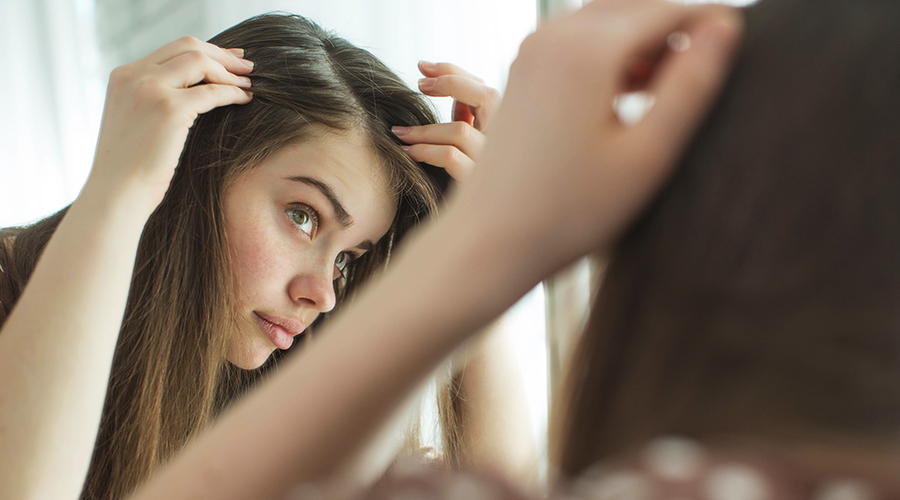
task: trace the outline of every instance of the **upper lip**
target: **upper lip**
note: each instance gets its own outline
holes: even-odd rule
[[[306,325],[300,321],[297,320],[267,315],[263,313],[256,312],[261,318],[274,324],[281,327],[293,336],[299,335],[306,329]]]

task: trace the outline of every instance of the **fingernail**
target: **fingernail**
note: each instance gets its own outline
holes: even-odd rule
[[[401,145],[401,149],[402,149],[407,152],[409,152],[411,147],[412,146],[405,145]]]
[[[429,91],[435,86],[436,80],[435,78],[423,78],[418,81],[419,88],[424,91]]]
[[[865,483],[855,480],[835,480],[821,486],[818,490],[814,498],[816,500],[875,500],[876,497],[871,487]]]
[[[236,48],[233,48],[229,49],[225,49],[230,52],[234,55],[239,58],[243,58],[244,56],[244,49]]]
[[[251,79],[247,77],[243,76],[238,76],[238,78],[242,83],[245,86],[250,87],[252,84]]]
[[[435,63],[429,61],[421,60],[420,60],[418,64],[422,67],[428,69],[433,69],[435,65]]]
[[[254,68],[254,66],[255,66],[253,62],[245,59],[241,59],[242,64],[243,64],[249,68]]]
[[[655,440],[648,445],[643,454],[644,462],[648,469],[661,478],[676,481],[686,481],[698,476],[702,469],[705,461],[702,449],[696,442],[685,438],[677,437],[664,437]]]
[[[411,129],[410,127],[400,126],[395,126],[391,129],[394,134],[398,136],[402,136],[406,135],[410,133]]]
[[[767,482],[760,473],[749,467],[741,465],[723,465],[710,472],[705,484],[706,494],[710,500],[767,500],[771,497]]]

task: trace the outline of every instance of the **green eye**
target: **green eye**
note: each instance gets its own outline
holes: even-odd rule
[[[350,253],[346,252],[340,252],[337,256],[334,262],[335,268],[335,275],[334,279],[336,280],[340,278],[346,278],[345,271],[348,265],[354,261],[357,257]]]
[[[292,208],[287,210],[287,214],[298,228],[309,236],[312,236],[316,227],[316,214],[310,212],[309,210],[301,208]]]
[[[344,270],[351,260],[349,254],[345,252],[340,252],[335,260],[335,266],[339,271],[343,272]]]

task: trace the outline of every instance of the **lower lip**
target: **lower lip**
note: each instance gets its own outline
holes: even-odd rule
[[[282,327],[266,320],[254,313],[255,316],[258,322],[268,337],[277,348],[284,350],[289,349],[293,343],[293,336]]]

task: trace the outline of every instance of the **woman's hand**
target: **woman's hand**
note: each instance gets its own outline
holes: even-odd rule
[[[636,216],[665,181],[724,82],[743,26],[737,10],[721,5],[680,5],[664,0],[595,0],[574,14],[548,25],[526,39],[511,69],[509,83],[479,167],[468,184],[478,187],[465,193],[468,206],[477,201],[479,214],[493,214],[484,234],[507,235],[511,249],[527,246],[534,261],[521,264],[541,276],[580,256],[607,247]],[[642,85],[655,99],[655,105],[638,124],[622,124],[612,105],[617,96],[633,89],[636,70],[646,74],[646,61],[653,61],[654,68]],[[669,48],[667,41],[679,31],[691,41]],[[466,213],[461,219],[471,221],[475,215]]]
[[[111,77],[95,161],[85,189],[60,222],[0,334],[0,498],[80,498],[100,424],[118,334],[120,330],[140,236],[147,218],[166,192],[188,132],[196,116],[217,106],[249,102],[247,73],[253,68],[233,53],[188,37],[170,44],[139,61],[116,69]]]
[[[146,192],[151,211],[160,202],[167,189],[185,142],[189,130],[197,116],[219,106],[248,103],[252,95],[245,89],[250,87],[250,80],[245,75],[251,72],[254,64],[242,58],[243,51],[239,49],[226,50],[192,37],[185,37],[164,46],[143,59],[115,69],[111,74],[96,155],[88,186],[100,185],[99,192],[118,192],[127,187],[139,186],[139,190]]]
[[[485,143],[485,131],[495,115],[501,99],[498,91],[484,84],[482,80],[452,64],[421,61],[418,66],[425,78],[419,80],[419,88],[424,94],[434,97],[454,97],[453,122],[409,127],[393,127],[394,133],[410,146],[404,147],[415,160],[444,168],[456,181],[463,181],[473,169]]]

